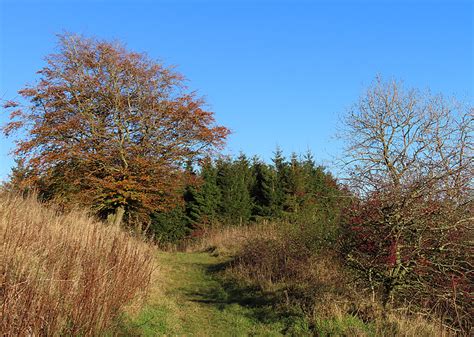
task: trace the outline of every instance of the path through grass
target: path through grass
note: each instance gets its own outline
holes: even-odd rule
[[[294,333],[301,329],[302,335],[305,329],[304,324],[299,324],[297,318],[283,317],[277,314],[270,299],[257,296],[253,290],[242,288],[232,282],[224,280],[218,271],[226,261],[225,259],[213,256],[207,253],[176,253],[158,252],[157,257],[157,262],[160,268],[157,272],[151,293],[144,307],[137,313],[128,315],[122,319],[120,333],[125,335],[156,336],[280,336],[288,331],[289,325]]]

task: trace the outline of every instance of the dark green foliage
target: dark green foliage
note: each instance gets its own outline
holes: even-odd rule
[[[151,214],[151,221],[149,231],[153,236],[154,240],[160,243],[175,243],[189,235],[192,229],[190,221],[186,214],[184,206],[177,206],[171,210],[164,212],[155,212]]]
[[[200,173],[201,182],[196,186],[189,186],[185,197],[187,212],[193,223],[204,225],[214,225],[219,221],[218,216],[218,209],[221,202],[221,191],[217,184],[217,170],[209,159],[203,162]]]
[[[250,193],[251,180],[252,178],[249,162],[242,153],[237,160],[233,161],[229,159],[218,160],[216,164],[218,173],[217,178],[217,182],[221,192],[221,201],[219,209],[221,216],[221,220],[226,224],[234,225],[248,222],[252,214],[253,205]]]
[[[246,224],[252,221],[266,220],[287,222],[295,228],[295,233],[299,233],[308,247],[316,248],[321,246],[322,242],[331,243],[338,234],[338,221],[342,204],[341,191],[335,179],[321,166],[317,166],[310,151],[302,158],[293,153],[289,160],[284,157],[281,150],[277,149],[271,164],[266,164],[256,156],[250,161],[243,153],[236,159],[226,157],[215,160],[207,159],[202,162],[197,173],[192,173],[196,179],[196,183],[188,185],[183,192],[184,207],[178,207],[167,213],[155,213],[152,221],[153,232],[159,240],[172,241],[188,234],[191,230],[219,225],[232,226]]]
[[[294,152],[291,156],[290,161],[285,167],[282,177],[285,195],[283,206],[284,211],[291,214],[296,214],[300,213],[306,197],[309,190],[305,180],[305,173],[301,164],[296,154]]]
[[[283,206],[285,202],[286,196],[286,190],[285,173],[287,169],[287,164],[282,151],[278,146],[272,159],[273,165],[273,169],[275,173],[275,190],[274,211],[274,215],[280,217],[283,210]]]
[[[254,158],[252,166],[252,173],[254,177],[251,193],[254,202],[253,215],[261,217],[269,217],[273,216],[277,213],[276,200],[276,175],[274,170],[269,166],[262,162],[258,158]]]

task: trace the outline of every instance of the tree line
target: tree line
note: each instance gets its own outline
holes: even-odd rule
[[[311,153],[300,156],[294,153],[287,159],[278,147],[270,165],[257,157],[249,158],[243,153],[236,158],[222,157],[215,159],[205,158],[197,169],[188,168],[189,174],[193,177],[192,182],[182,190],[182,202],[170,210],[152,212],[149,230],[158,241],[175,241],[181,239],[194,232],[196,236],[199,231],[208,227],[225,226],[242,226],[250,222],[271,221],[283,221],[291,223],[304,222],[313,224],[320,223],[336,223],[339,216],[341,207],[340,198],[344,193],[335,178],[323,166],[317,165]]]

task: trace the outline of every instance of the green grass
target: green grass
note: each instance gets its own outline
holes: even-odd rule
[[[157,263],[160,267],[151,294],[142,310],[134,314],[129,314],[122,316],[118,327],[120,335],[149,336],[280,336],[288,334],[305,336],[309,334],[306,323],[297,317],[285,315],[278,313],[270,297],[263,296],[253,289],[240,286],[234,282],[224,279],[219,271],[226,263],[225,259],[205,253],[174,253],[158,252],[157,257]]]
[[[125,336],[271,336],[349,336],[374,335],[374,327],[366,324],[357,318],[349,315],[331,319],[317,319],[312,328],[301,314],[291,314],[280,308],[271,294],[267,294],[224,277],[222,271],[228,261],[225,257],[217,257],[207,253],[178,253],[158,252],[156,259],[159,267],[149,297],[138,312],[122,315],[113,334]]]
[[[362,321],[358,318],[350,315],[345,315],[345,316],[336,318],[328,319],[316,319],[315,329],[318,333],[318,336],[324,337],[337,336],[375,336],[375,327],[367,324]]]

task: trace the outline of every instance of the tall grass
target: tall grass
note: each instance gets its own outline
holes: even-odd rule
[[[3,334],[12,336],[63,335],[96,335],[104,332],[122,307],[148,286],[153,268],[152,248],[118,228],[108,227],[90,217],[84,212],[77,211],[61,214],[53,209],[40,204],[34,197],[25,198],[5,193],[0,193],[0,330]]]

